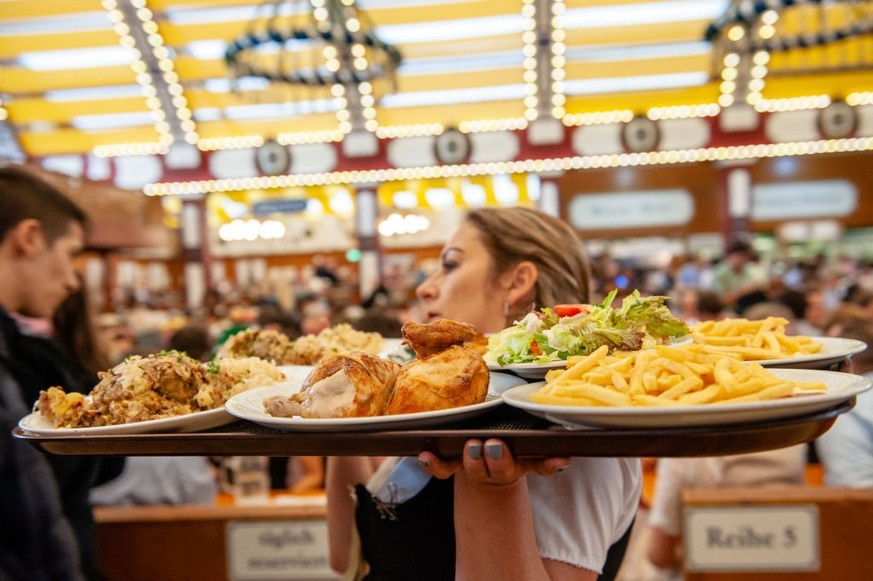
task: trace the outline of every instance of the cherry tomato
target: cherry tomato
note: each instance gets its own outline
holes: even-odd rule
[[[587,313],[589,309],[589,305],[583,304],[563,304],[559,305],[556,305],[553,310],[560,317],[567,317],[582,313]]]

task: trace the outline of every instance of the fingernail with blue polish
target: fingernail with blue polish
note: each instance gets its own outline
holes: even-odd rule
[[[473,460],[477,460],[481,458],[482,454],[482,444],[470,444],[468,447],[468,454],[469,458]]]
[[[498,460],[502,459],[503,455],[503,445],[499,443],[495,443],[491,444],[487,444],[485,448],[486,448],[486,453],[488,457],[494,460]]]
[[[430,464],[430,463],[428,460],[424,459],[419,459],[418,461],[421,467],[424,468],[429,468]]]

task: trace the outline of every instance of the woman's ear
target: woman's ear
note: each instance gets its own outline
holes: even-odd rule
[[[521,302],[531,302],[533,299],[534,289],[538,276],[538,271],[536,265],[530,261],[522,261],[508,271],[501,277],[508,292],[507,300],[509,304],[510,309],[519,307]]]

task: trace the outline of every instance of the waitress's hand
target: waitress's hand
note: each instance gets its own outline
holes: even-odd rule
[[[570,458],[552,458],[532,460],[515,460],[508,447],[502,440],[491,438],[484,441],[473,439],[466,442],[462,459],[444,460],[430,452],[425,451],[420,453],[418,458],[422,468],[437,478],[445,479],[456,473],[463,474],[468,480],[498,485],[512,483],[529,473],[533,472],[543,475],[552,475],[563,471],[569,466]]]

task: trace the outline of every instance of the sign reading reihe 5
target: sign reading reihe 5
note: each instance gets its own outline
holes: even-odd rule
[[[691,571],[817,571],[820,566],[820,551],[818,513],[817,506],[810,504],[779,506],[722,506],[714,507],[686,506],[684,517],[684,539],[686,554],[686,567]]]

